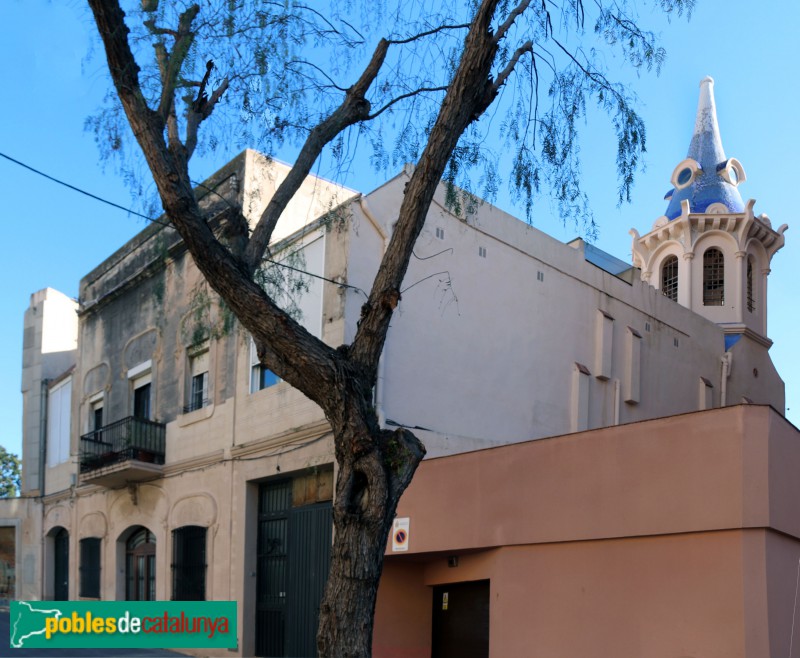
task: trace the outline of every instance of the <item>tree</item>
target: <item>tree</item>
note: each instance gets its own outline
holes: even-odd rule
[[[664,56],[652,33],[640,28],[631,1],[595,0],[586,7],[582,0],[458,0],[372,3],[361,12],[356,1],[309,6],[296,1],[244,0],[196,3],[142,0],[141,9],[131,8],[128,21],[118,0],[89,0],[116,92],[110,110],[91,122],[105,151],[131,157],[124,145],[131,132],[141,149],[167,217],[180,234],[207,281],[252,336],[262,363],[321,406],[332,428],[339,471],[333,508],[335,535],[330,574],[320,612],[318,651],[323,656],[369,656],[374,608],[386,541],[398,502],[426,451],[416,437],[404,427],[391,431],[380,428],[371,402],[378,364],[393,311],[401,301],[401,284],[436,188],[444,179],[454,211],[464,212],[459,188],[493,194],[507,162],[486,148],[486,131],[493,130],[512,154],[506,170],[512,190],[529,214],[543,187],[556,199],[563,216],[593,222],[580,183],[578,128],[590,100],[609,114],[618,139],[619,200],[627,198],[645,143],[644,126],[632,107],[630,91],[605,77],[601,56],[603,48],[617,48],[632,67],[658,68]],[[279,217],[312,168],[325,155],[344,166],[351,156],[350,145],[363,136],[378,167],[412,159],[416,164],[352,343],[335,348],[317,340],[296,323],[256,281]],[[240,210],[229,212],[227,235],[214,235],[194,196],[188,164],[197,147],[215,149],[238,135],[268,149],[294,138],[301,145],[292,169],[251,231]],[[662,11],[681,13],[690,11],[693,0],[656,0]],[[122,112],[132,132],[120,128]]]
[[[20,473],[21,463],[19,458],[14,454],[7,451],[4,447],[0,446],[0,498],[5,498],[14,497],[18,495],[20,488]]]

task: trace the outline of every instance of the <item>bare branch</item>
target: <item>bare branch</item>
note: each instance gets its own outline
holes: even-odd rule
[[[524,44],[517,48],[506,66],[497,76],[493,86],[495,91],[499,91],[519,61],[522,55],[526,53],[533,53],[532,41],[528,40]]]
[[[455,24],[451,25],[442,25],[427,31],[416,34],[404,39],[395,39],[389,40],[389,44],[395,44],[400,45],[410,43],[419,39],[447,30],[466,29],[470,28],[470,24]]]
[[[390,101],[378,110],[367,117],[368,121],[375,118],[391,107],[391,106],[404,99],[424,93],[429,92],[447,91],[447,86],[440,86],[438,87],[423,87],[399,96]]]
[[[498,29],[495,34],[495,42],[499,42],[504,37],[515,21],[529,6],[532,0],[522,0],[522,2],[513,9],[506,20]]]
[[[224,78],[222,82],[212,94],[210,98],[206,98],[204,90],[211,68],[209,67],[200,86],[197,97],[193,103],[187,107],[186,128],[186,138],[185,142],[186,154],[186,160],[190,159],[197,144],[197,138],[199,126],[201,122],[210,116],[214,108],[222,97],[229,85],[228,77]]]
[[[370,61],[358,81],[348,89],[340,106],[318,125],[311,130],[291,170],[276,191],[262,214],[253,232],[245,253],[245,264],[249,272],[254,272],[259,265],[268,246],[270,238],[280,216],[288,203],[307,176],[323,148],[346,128],[369,117],[370,104],[366,97],[366,93],[383,65],[390,43],[382,38],[376,48]]]
[[[490,29],[492,18],[499,0],[483,0],[477,9],[465,41],[462,56],[430,134],[427,144],[407,186],[391,238],[374,281],[369,300],[362,308],[361,320],[349,351],[350,360],[364,372],[374,372],[385,342],[386,334],[393,312],[400,300],[402,283],[413,251],[414,244],[424,224],[431,201],[453,151],[463,131],[485,111],[497,94],[490,81],[490,73],[497,51],[497,44]]]
[[[191,28],[192,23],[200,10],[199,5],[195,4],[180,14],[177,35],[171,52],[167,57],[166,70],[162,77],[162,91],[158,111],[162,119],[166,121],[171,106],[174,102],[175,87],[179,74],[194,38]]]
[[[310,67],[316,70],[326,78],[330,82],[332,87],[342,92],[346,92],[347,89],[338,85],[322,68],[316,65],[309,61],[305,60],[292,60],[287,62],[287,66],[294,64],[302,64]]]

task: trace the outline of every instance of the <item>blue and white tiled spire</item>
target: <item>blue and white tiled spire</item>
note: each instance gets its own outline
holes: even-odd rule
[[[715,203],[723,203],[731,213],[742,213],[745,207],[736,185],[729,182],[731,169],[723,149],[716,114],[716,109],[713,90],[714,82],[711,77],[705,77],[700,84],[700,92],[695,126],[686,161],[693,160],[699,167],[690,166],[676,171],[673,183],[679,185],[691,175],[691,184],[685,187],[673,189],[667,196],[670,200],[665,216],[671,220],[681,216],[681,202],[686,199],[690,201],[690,213],[704,213],[708,207]]]

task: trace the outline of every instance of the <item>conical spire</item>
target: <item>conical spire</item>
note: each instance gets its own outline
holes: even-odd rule
[[[706,172],[714,170],[718,164],[726,160],[721,140],[716,113],[716,107],[713,90],[714,84],[713,78],[706,76],[700,83],[700,91],[694,131],[687,156],[697,161]]]
[[[685,163],[692,172],[691,185],[673,191],[666,214],[669,219],[674,219],[681,215],[681,202],[687,198],[690,203],[690,212],[701,213],[714,203],[723,203],[730,212],[744,212],[744,205],[736,185],[732,184],[726,176],[728,162],[723,148],[717,119],[713,88],[715,82],[708,75],[700,83],[700,91],[694,131]],[[682,182],[681,172],[676,172],[679,186]],[[695,161],[695,165],[686,161]],[[688,178],[689,173],[683,175]]]

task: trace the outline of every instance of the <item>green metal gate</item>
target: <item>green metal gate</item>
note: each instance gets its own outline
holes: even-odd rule
[[[292,479],[262,484],[259,489],[259,504],[257,550],[256,655],[272,657],[299,657],[316,655],[315,639],[320,603],[329,568],[332,533],[332,507],[330,501],[296,507],[292,507]]]

